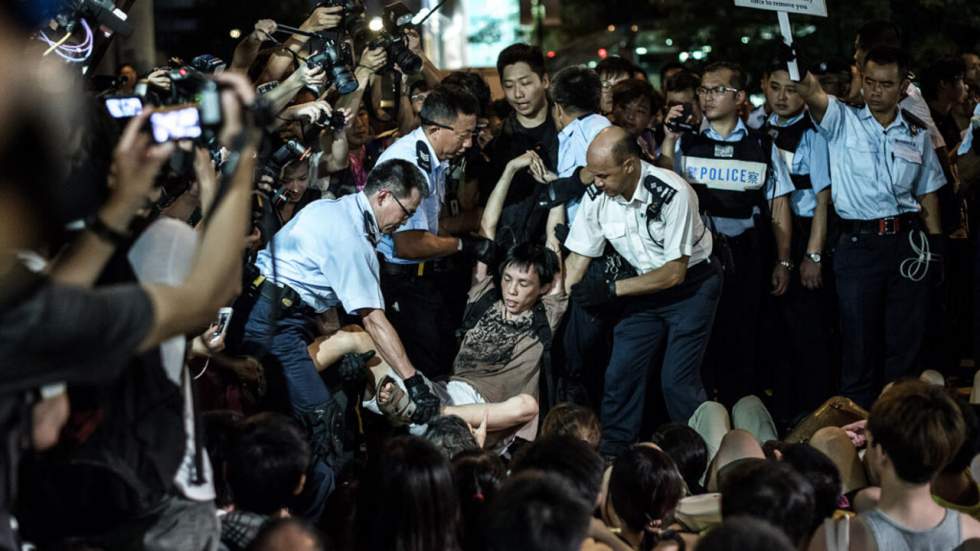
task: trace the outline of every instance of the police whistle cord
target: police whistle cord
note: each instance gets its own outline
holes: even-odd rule
[[[917,256],[905,259],[901,264],[899,268],[901,276],[914,282],[922,281],[928,275],[930,262],[938,262],[942,260],[942,255],[931,253],[927,236],[922,230],[909,232],[909,242],[912,249]],[[919,239],[919,243],[916,242],[916,235]]]

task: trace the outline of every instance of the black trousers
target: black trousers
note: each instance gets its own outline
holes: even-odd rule
[[[430,379],[436,379],[450,374],[456,350],[456,327],[439,286],[440,279],[433,274],[419,277],[405,274],[393,275],[382,270],[381,286],[386,306],[386,315],[396,330],[414,367]]]
[[[811,290],[803,287],[798,269],[793,271],[789,288],[782,297],[773,297],[770,303],[775,337],[772,349],[776,354],[769,363],[773,369],[772,379],[775,393],[774,412],[779,419],[789,421],[811,412],[833,394],[835,373],[839,366],[839,344],[837,338],[836,288],[832,266],[833,256],[825,251],[821,263],[823,287]],[[793,262],[799,267],[805,257],[813,218],[795,217],[791,248]]]
[[[838,242],[835,266],[841,323],[842,356],[841,393],[867,409],[885,384],[905,376],[917,375],[920,353],[926,331],[927,315],[932,292],[940,274],[938,264],[930,263],[925,279],[914,281],[900,275],[900,266],[904,260],[917,257],[909,242],[910,231],[919,234],[918,228],[887,236],[865,233],[843,233]]]
[[[731,407],[743,396],[759,393],[762,389],[761,371],[759,367],[759,343],[762,300],[770,279],[771,269],[771,255],[760,231],[751,228],[738,237],[726,237],[734,267],[724,274],[724,284],[702,369],[702,375],[709,397],[714,393],[726,407]]]

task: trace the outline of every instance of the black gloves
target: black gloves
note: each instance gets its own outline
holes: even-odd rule
[[[412,423],[417,424],[425,424],[434,417],[439,416],[440,403],[439,399],[432,393],[422,375],[418,373],[414,376],[404,380],[409,396],[416,407],[415,411],[411,419]]]
[[[343,383],[358,383],[366,379],[366,370],[367,362],[375,356],[375,351],[371,350],[362,354],[354,353],[346,353],[338,363],[337,368],[338,375]]]
[[[495,266],[495,262],[497,255],[497,247],[493,241],[483,237],[463,236],[459,238],[462,244],[461,252],[465,255],[483,262],[489,266]]]
[[[611,302],[616,296],[614,280],[603,281],[592,279],[584,280],[574,285],[571,290],[571,298],[579,305],[585,307],[597,307]]]

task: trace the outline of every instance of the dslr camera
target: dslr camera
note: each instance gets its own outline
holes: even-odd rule
[[[396,65],[403,74],[414,75],[420,73],[422,66],[422,60],[407,47],[408,42],[404,31],[412,27],[412,20],[415,14],[400,2],[393,2],[385,7],[382,30],[368,43],[368,47],[373,49],[383,48],[387,56],[388,62],[381,72],[391,71]]]
[[[362,1],[356,0],[323,0],[315,5],[314,10],[321,7],[342,7],[340,27],[356,41],[360,41],[364,39],[369,32],[365,16],[365,9]]]
[[[357,90],[359,85],[350,68],[353,56],[347,44],[338,42],[324,37],[319,39],[319,51],[307,58],[306,62],[309,67],[322,67],[339,93],[343,95],[349,94]]]

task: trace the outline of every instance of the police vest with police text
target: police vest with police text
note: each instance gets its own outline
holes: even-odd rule
[[[765,203],[765,185],[770,167],[771,142],[768,136],[756,130],[749,130],[748,136],[737,142],[727,142],[714,140],[701,133],[685,134],[681,144],[683,175],[697,193],[702,211],[712,216],[740,219],[752,218],[754,207],[763,207]]]
[[[791,179],[795,188],[799,190],[812,189],[810,174],[792,174],[792,168],[796,152],[806,132],[816,128],[809,114],[805,113],[801,119],[792,125],[781,127],[774,126],[767,122],[765,128],[771,138],[780,156],[785,162],[791,173]]]

